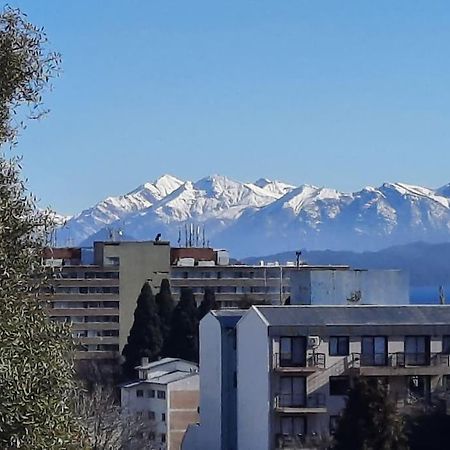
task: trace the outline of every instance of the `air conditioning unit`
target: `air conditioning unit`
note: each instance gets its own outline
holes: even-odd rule
[[[320,344],[320,337],[318,336],[309,336],[308,339],[308,348],[317,348]]]

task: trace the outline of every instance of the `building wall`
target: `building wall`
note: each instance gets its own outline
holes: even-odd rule
[[[169,388],[168,425],[168,441],[167,450],[179,450],[181,447],[181,443],[186,430],[190,424],[198,423],[199,419],[198,411],[199,403],[199,375],[194,375],[176,382],[170,383]]]
[[[213,314],[209,313],[204,317],[200,323],[200,405],[201,427],[201,449],[217,450],[221,450],[221,430],[222,426],[221,407],[222,375],[221,327],[219,322]]]
[[[121,352],[126,343],[128,335],[134,320],[133,316],[138,296],[145,281],[149,282],[155,294],[159,291],[160,284],[163,278],[169,278],[170,266],[170,247],[168,242],[154,243],[153,241],[137,242],[115,242],[95,243],[95,257],[97,261],[99,258],[104,266],[118,264],[120,269],[120,336],[119,343]]]
[[[303,270],[290,272],[291,296],[291,304],[331,305],[360,304],[371,304],[404,305],[409,304],[409,278],[407,272],[395,270]]]
[[[273,444],[270,440],[270,426],[271,410],[269,372],[269,348],[267,336],[267,326],[253,307],[239,322],[237,326],[237,385],[238,389],[237,400],[238,450],[270,450]]]

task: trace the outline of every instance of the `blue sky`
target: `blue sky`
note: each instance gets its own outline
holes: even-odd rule
[[[402,181],[434,187],[450,182],[450,5],[448,1],[359,0],[355,1],[267,0],[131,0],[123,1],[79,0],[71,2],[19,0],[9,3],[27,12],[31,21],[45,28],[53,46],[63,54],[63,73],[46,99],[52,113],[43,121],[31,124],[21,137],[18,151],[24,155],[24,171],[31,189],[45,205],[49,204],[62,213],[73,213],[105,197],[126,192],[167,172],[184,179],[196,179],[217,172],[245,182],[264,176],[297,184],[308,183],[351,191],[388,181]]]

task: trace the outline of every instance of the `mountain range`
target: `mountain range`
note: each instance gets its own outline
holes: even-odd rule
[[[203,228],[207,243],[217,248],[228,248],[233,256],[239,257],[288,251],[297,248],[365,251],[418,241],[434,243],[450,241],[450,184],[434,189],[402,183],[385,183],[378,187],[366,187],[357,192],[345,193],[329,188],[306,185],[296,187],[286,183],[262,179],[249,183],[242,183],[219,175],[209,176],[194,182],[181,180],[170,175],[165,175],[152,182],[148,182],[121,196],[109,197],[76,215],[66,218],[56,231],[57,245],[91,245],[94,240],[107,239],[115,233],[120,234],[122,239],[153,239],[158,232],[167,240],[184,245],[186,238],[186,230],[193,230],[198,243],[203,245]]]

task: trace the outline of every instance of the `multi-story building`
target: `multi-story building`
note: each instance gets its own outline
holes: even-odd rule
[[[149,363],[147,358],[143,358],[142,364],[136,368],[139,373],[139,380],[121,385],[121,403],[125,422],[130,415],[137,416],[145,425],[148,435],[146,436],[155,450],[179,450],[183,436],[189,424],[198,422],[198,405],[199,383],[198,368],[196,364],[179,359],[167,358]]]
[[[169,278],[169,242],[96,242],[93,249],[71,248],[48,249],[45,254],[45,261],[53,277],[48,299],[50,303],[49,314],[56,321],[70,322],[79,345],[76,357],[80,359],[114,359],[125,345],[132,323],[137,298],[144,282],[148,281],[156,292],[163,278]]]
[[[345,405],[345,399],[353,377],[357,376],[382,378],[388,385],[390,396],[401,410],[419,401],[427,402],[440,395],[446,400],[445,390],[450,386],[450,307],[444,305],[412,306],[254,306],[246,312],[234,313],[242,318],[221,318],[214,312],[208,314],[201,322],[200,368],[201,380],[200,408],[201,416],[200,425],[188,427],[182,449],[206,448],[213,450],[267,450],[300,447],[310,437],[332,434],[338,417]],[[234,380],[232,394],[225,396],[223,387],[216,380]],[[236,433],[231,442],[225,432],[228,423],[236,423]]]

